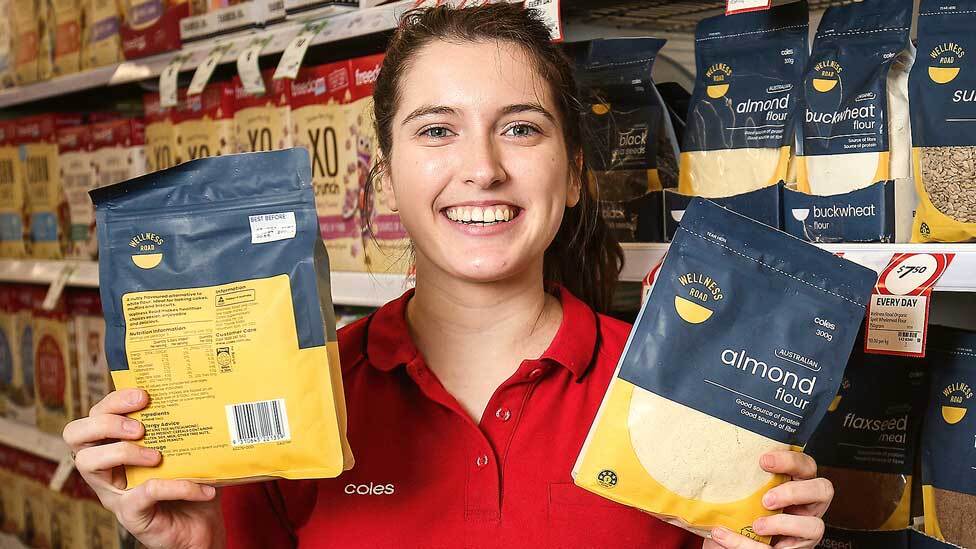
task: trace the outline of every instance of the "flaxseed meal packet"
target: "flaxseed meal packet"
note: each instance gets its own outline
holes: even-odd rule
[[[572,472],[576,484],[603,497],[637,508],[703,536],[718,525],[766,542],[750,529],[755,518],[773,514],[762,506],[762,495],[788,479],[761,470],[759,457],[768,451],[798,449],[804,445],[834,399],[865,311],[865,304],[877,277],[875,272],[697,197],[686,211],[647,301],[643,305],[603,402]]]
[[[927,383],[925,363],[917,358],[870,354],[863,351],[863,340],[859,339],[848,362],[840,390],[804,450],[817,461],[819,475],[833,482],[835,492],[833,500],[823,519],[828,526],[856,530],[904,530],[911,525],[910,507],[916,451],[925,405]]]
[[[160,450],[165,459],[155,468],[128,467],[126,473],[130,488],[150,478],[188,479],[221,485],[270,478],[334,478],[354,463],[345,436],[345,414],[326,251],[317,226],[308,152],[298,149],[200,159],[92,192],[98,224],[101,301],[106,322],[106,354],[116,388],[141,387],[150,394],[151,406],[131,416],[145,423],[146,435],[140,444]]]
[[[967,53],[976,52],[976,36],[972,31],[976,22],[976,0],[964,0],[949,3],[931,0],[924,0],[920,3],[918,22],[918,48],[920,56],[911,73],[909,87],[911,104],[914,178],[919,200],[913,230],[913,241],[950,242],[976,240],[976,127],[972,124],[976,117],[976,67]]]
[[[973,393],[976,388],[976,333],[932,326],[928,335],[926,361],[930,370],[929,401],[924,420],[922,439],[922,486],[925,532],[929,535],[963,547],[976,547],[976,438],[976,400]]]

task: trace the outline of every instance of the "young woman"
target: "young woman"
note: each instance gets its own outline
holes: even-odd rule
[[[64,431],[80,472],[127,529],[148,546],[169,548],[238,547],[579,547],[767,548],[728,530],[715,530],[708,542],[645,514],[583,491],[572,484],[571,469],[610,380],[630,327],[595,312],[606,308],[622,255],[597,212],[595,199],[584,182],[579,109],[570,63],[548,39],[547,29],[518,5],[502,4],[461,9],[437,8],[410,13],[395,33],[375,88],[376,127],[383,161],[376,182],[391,196],[416,247],[416,289],[339,333],[349,416],[349,439],[356,455],[356,467],[335,480],[269,482],[220,489],[184,481],[153,481],[124,492],[123,465],[155,466],[162,456],[130,443],[143,435],[142,424],[123,415],[146,407],[148,396],[140,390],[115,391]],[[800,453],[784,452],[763,455],[760,467],[795,479],[768,492],[763,503],[786,513],[755,521],[755,532],[774,536],[774,547],[813,548],[823,533],[822,515],[833,496],[830,482],[817,478],[814,460]]]

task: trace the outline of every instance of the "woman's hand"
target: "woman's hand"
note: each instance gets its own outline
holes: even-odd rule
[[[806,454],[790,451],[765,453],[760,460],[761,467],[767,472],[785,474],[793,479],[765,493],[763,504],[768,510],[784,510],[781,514],[759,518],[753,524],[754,533],[765,536],[773,536],[772,545],[763,544],[723,528],[717,528],[712,531],[712,539],[704,542],[703,549],[770,549],[812,549],[819,543],[824,533],[824,522],[820,519],[826,511],[833,497],[833,485],[825,478],[816,478],[816,462]]]
[[[126,389],[111,393],[93,407],[89,417],[70,422],[64,429],[63,437],[73,453],[76,467],[107,509],[113,512],[124,527],[145,545],[154,548],[190,549],[224,547],[225,537],[222,517],[215,488],[188,481],[151,480],[131,490],[126,490],[125,465],[156,466],[162,458],[158,451],[141,447],[129,441],[139,440],[145,435],[142,423],[124,416],[148,406],[148,395],[140,389]]]

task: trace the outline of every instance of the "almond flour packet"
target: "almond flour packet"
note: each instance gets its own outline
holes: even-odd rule
[[[318,231],[308,154],[302,149],[204,158],[91,192],[98,221],[100,289],[106,328],[105,350],[116,388],[143,387],[150,395],[151,406],[131,416],[145,423],[146,435],[140,443],[163,453],[162,465],[154,468],[128,467],[126,473],[129,488],[152,478],[187,479],[216,484],[237,483],[269,478],[333,478],[354,464],[345,436],[345,413],[326,251]]]
[[[704,537],[718,525],[760,541],[768,541],[751,530],[754,519],[773,514],[761,504],[764,493],[788,479],[761,470],[760,455],[773,450],[800,450],[823,416],[838,390],[846,361],[865,313],[865,304],[877,277],[872,271],[697,197],[686,211],[647,301],[643,306],[573,471],[576,485],[623,504],[636,507]]]

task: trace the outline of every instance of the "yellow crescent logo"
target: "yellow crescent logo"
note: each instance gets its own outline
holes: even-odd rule
[[[140,254],[131,256],[133,263],[137,266],[143,269],[151,269],[157,267],[162,261],[163,254],[159,253],[155,253],[153,254]]]
[[[713,311],[699,304],[679,296],[675,296],[674,303],[676,311],[681,318],[687,322],[693,324],[699,324],[708,320],[711,316]]]
[[[950,424],[955,424],[960,422],[967,413],[967,409],[962,407],[948,406],[942,406],[942,416],[945,421]]]
[[[945,84],[950,82],[956,78],[960,71],[959,67],[930,67],[928,69],[929,76],[932,81],[938,84]]]
[[[713,99],[717,99],[723,97],[727,92],[729,88],[729,84],[722,84],[718,85],[710,85],[706,87],[707,95]]]
[[[824,93],[831,91],[837,85],[837,80],[814,78],[812,82],[815,90],[819,92]]]
[[[834,397],[832,401],[828,407],[828,412],[833,412],[837,410],[842,399],[842,397],[838,395]]]

